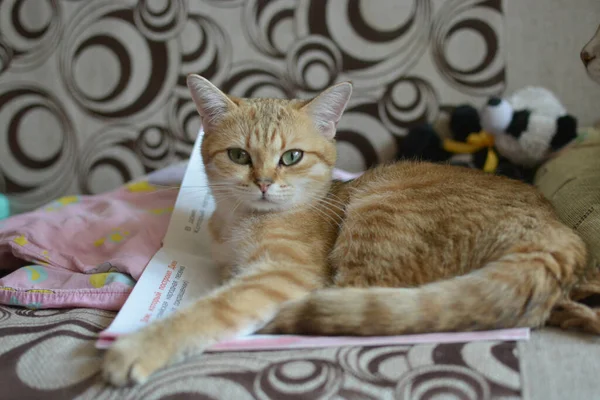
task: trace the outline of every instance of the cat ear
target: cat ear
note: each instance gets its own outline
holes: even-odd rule
[[[205,128],[212,123],[216,122],[226,113],[237,106],[231,99],[208,80],[198,75],[190,74],[187,78],[187,84],[198,111],[202,119],[202,123]]]
[[[328,139],[332,139],[335,135],[337,125],[350,99],[352,92],[352,84],[349,82],[343,82],[330,87],[309,102],[302,108],[310,114],[318,130]]]

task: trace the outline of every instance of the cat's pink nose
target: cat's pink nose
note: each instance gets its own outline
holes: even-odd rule
[[[273,182],[271,179],[257,179],[255,183],[256,183],[260,190],[263,194],[266,193]]]

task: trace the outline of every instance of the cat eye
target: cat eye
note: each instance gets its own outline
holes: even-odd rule
[[[299,162],[303,157],[303,151],[295,149],[287,151],[282,155],[282,156],[280,160],[280,164],[287,166],[290,166],[295,164]]]
[[[235,163],[241,165],[246,165],[251,164],[251,158],[249,154],[245,150],[238,148],[230,148],[232,149],[228,149],[228,155],[231,160]]]

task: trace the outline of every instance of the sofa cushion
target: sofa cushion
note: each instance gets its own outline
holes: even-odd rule
[[[547,198],[551,201],[563,222],[578,232],[588,245],[590,254],[590,267],[600,268],[600,129],[589,128],[582,131],[575,143],[556,157],[545,163],[537,172],[535,178],[535,184]]]

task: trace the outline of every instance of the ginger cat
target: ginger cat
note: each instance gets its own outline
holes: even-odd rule
[[[214,242],[214,258],[223,269],[224,285],[193,305],[120,340],[106,353],[103,369],[105,379],[116,385],[144,382],[155,371],[224,339],[252,332],[341,335],[389,335],[426,332],[477,330],[517,327],[541,327],[547,322],[553,308],[562,302],[586,264],[586,247],[578,235],[558,221],[549,203],[532,186],[465,168],[413,162],[401,162],[372,169],[354,181],[343,183],[330,181],[337,154],[334,139],[337,124],[351,96],[352,86],[348,83],[336,84],[311,100],[244,99],[227,96],[201,76],[191,75],[187,81],[205,129],[201,151],[217,207],[210,224]]]

